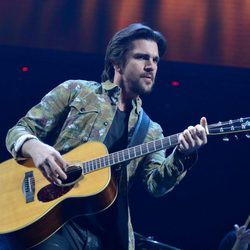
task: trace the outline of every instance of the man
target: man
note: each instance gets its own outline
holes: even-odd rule
[[[133,135],[141,109],[141,102],[140,95],[150,93],[154,85],[159,59],[164,53],[166,48],[166,40],[160,33],[147,26],[138,23],[132,24],[115,34],[107,48],[105,60],[105,66],[102,77],[102,83],[79,80],[72,80],[64,82],[45,96],[39,104],[34,107],[7,133],[7,148],[17,160],[24,158],[31,158],[36,166],[50,182],[59,184],[67,178],[66,171],[68,164],[61,155],[88,141],[99,141],[105,143],[110,153],[126,148]],[[132,160],[126,168],[112,167],[112,171],[118,184],[118,192],[117,199],[111,207],[99,215],[87,217],[82,216],[71,220],[47,240],[34,248],[39,249],[134,249],[134,237],[130,219],[127,195],[129,187],[136,174],[140,173],[148,191],[155,196],[161,196],[174,188],[181,180],[196,160],[198,148],[207,143],[206,128],[207,122],[203,116],[199,125],[188,127],[179,137],[179,143],[171,155],[166,158],[163,150]],[[162,129],[158,124],[150,120],[149,128],[144,142],[163,138]],[[102,218],[111,218],[108,221]]]

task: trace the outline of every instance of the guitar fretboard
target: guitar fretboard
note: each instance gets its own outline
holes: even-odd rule
[[[142,156],[148,154],[164,149],[167,149],[176,146],[178,143],[178,138],[180,134],[179,133],[164,138],[145,143],[118,151],[99,158],[86,162],[83,163],[83,171],[85,174],[105,167],[114,165],[128,161]]]
[[[88,173],[109,166],[115,165],[120,163],[125,162],[138,157],[164,149],[168,149],[177,145],[179,136],[181,133],[176,134],[172,135],[159,139],[121,150],[107,155],[102,157],[91,160],[87,162],[82,163],[83,165],[83,173]],[[206,131],[207,135],[216,135],[233,134],[241,132],[245,132],[250,131],[250,116],[245,118],[241,118],[234,120],[230,120],[226,122],[220,122],[212,124],[206,126]],[[250,139],[250,134],[246,136]]]

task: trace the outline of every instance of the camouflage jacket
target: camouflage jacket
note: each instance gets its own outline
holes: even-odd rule
[[[15,126],[8,131],[6,142],[7,147],[10,153],[18,160],[19,152],[15,145],[20,137],[33,135],[40,140],[53,146],[62,154],[67,152],[81,144],[90,141],[98,141],[103,142],[109,130],[116,112],[120,94],[120,88],[116,85],[108,81],[101,84],[94,82],[79,80],[69,80],[56,87],[43,98],[40,103],[35,106],[27,113],[25,117],[21,118]],[[127,181],[130,187],[132,183],[139,166],[142,168],[142,179],[148,191],[156,197],[161,196],[173,189],[175,185],[179,183],[196,159],[196,155],[193,157],[181,158],[175,151],[166,158],[165,151],[162,150],[142,157],[132,160],[127,167]],[[141,99],[132,100],[132,108],[129,119],[128,128],[128,135],[131,137],[136,124],[141,107]],[[145,142],[163,138],[163,134],[160,125],[150,120],[149,130],[146,137]],[[129,218],[128,223],[130,231],[129,249],[134,249],[134,242],[131,223]]]

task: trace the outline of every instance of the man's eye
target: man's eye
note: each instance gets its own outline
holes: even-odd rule
[[[152,60],[156,63],[159,63],[159,58],[155,58]]]
[[[148,60],[148,56],[146,55],[136,55],[135,58],[138,59],[144,60]]]

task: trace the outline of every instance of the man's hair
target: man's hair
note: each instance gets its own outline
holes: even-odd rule
[[[123,29],[117,32],[110,41],[108,45],[106,50],[105,61],[104,69],[102,75],[102,82],[108,80],[113,81],[114,75],[114,69],[113,64],[121,64],[127,51],[131,48],[131,42],[135,40],[140,39],[151,40],[156,42],[158,46],[159,56],[161,57],[165,52],[167,44],[165,37],[159,32],[154,30],[147,26],[140,23],[134,23]]]

